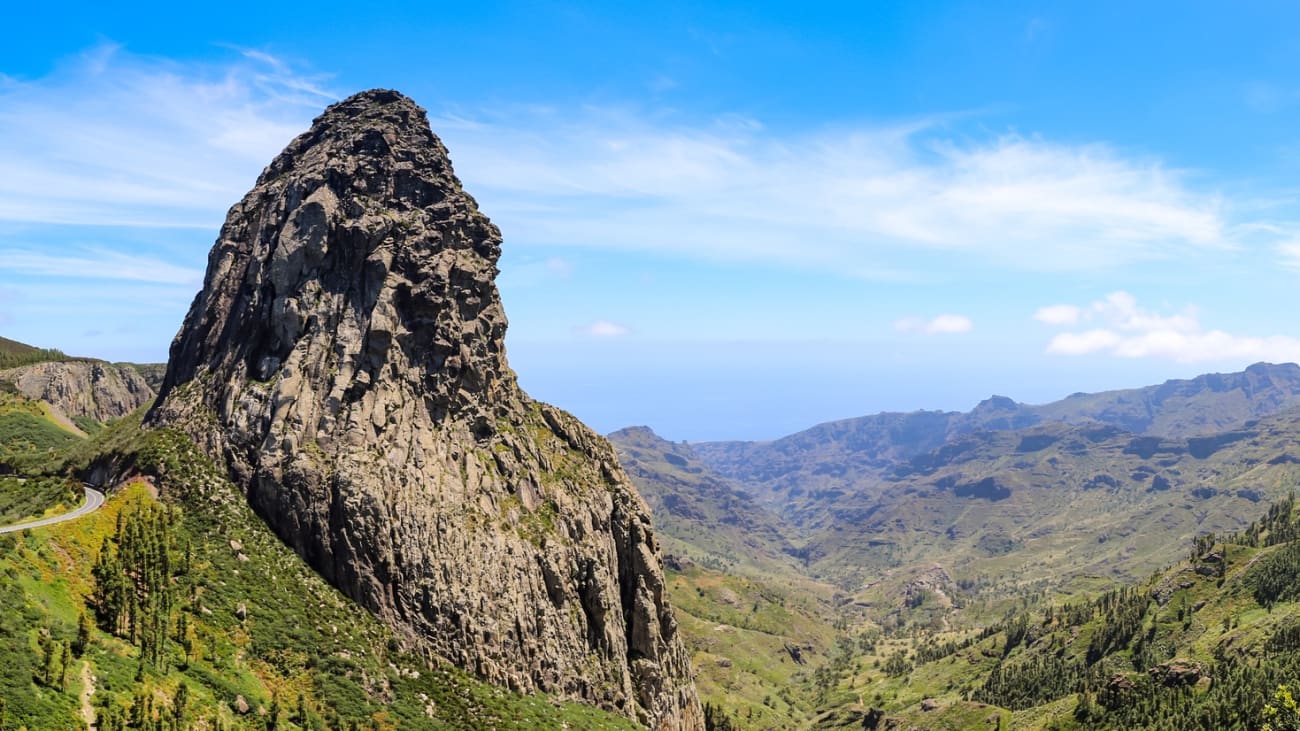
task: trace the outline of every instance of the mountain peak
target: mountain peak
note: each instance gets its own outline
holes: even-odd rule
[[[205,282],[172,346],[168,372],[150,421],[182,428],[214,459],[224,462],[260,516],[325,578],[418,644],[487,679],[517,690],[543,690],[618,711],[659,728],[699,729],[702,715],[673,613],[665,600],[659,550],[647,507],[630,483],[609,443],[560,410],[534,402],[520,390],[507,364],[504,343],[507,322],[495,283],[502,235],[464,191],[422,109],[397,92],[374,89],[332,105],[280,154],[229,216],[209,257]]]
[[[1008,397],[994,394],[981,402],[972,410],[976,412],[991,411],[1014,411],[1020,408],[1021,404]]]

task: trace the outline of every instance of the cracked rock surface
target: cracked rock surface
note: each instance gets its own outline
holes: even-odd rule
[[[124,417],[154,399],[155,394],[139,371],[129,366],[96,361],[69,361],[41,363],[0,371],[0,379],[13,383],[24,396],[31,399],[45,401],[67,417],[87,417],[103,423]]]
[[[264,171],[253,190],[232,208],[210,255],[204,284],[172,346],[169,367],[150,422],[179,426],[228,469],[255,509],[279,535],[334,585],[401,632],[410,643],[515,691],[542,690],[619,712],[656,729],[703,729],[688,657],[666,596],[657,541],[646,506],[626,477],[610,445],[574,417],[525,396],[506,362],[504,342],[507,321],[494,283],[502,236],[461,186],[422,109],[396,91],[363,92],[330,107]]]

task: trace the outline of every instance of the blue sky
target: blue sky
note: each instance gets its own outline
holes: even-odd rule
[[[569,409],[601,431],[645,423],[672,439],[772,438],[821,421],[884,410],[965,409],[994,392],[1028,402],[1300,358],[1295,296],[1300,274],[1300,130],[1293,122],[1300,107],[1300,9],[1288,3],[922,3],[869,4],[573,3],[388,4],[382,11],[322,2],[273,8],[232,2],[205,8],[50,4],[13,10],[0,34],[0,335],[116,360],[161,361],[200,280],[217,227],[267,162],[328,103],[368,87],[398,88],[426,107],[463,181],[506,237],[500,284],[510,319],[510,359],[529,393]]]

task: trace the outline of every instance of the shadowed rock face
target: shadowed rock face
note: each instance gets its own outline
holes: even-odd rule
[[[609,444],[566,413],[533,401],[520,391],[504,355],[505,316],[494,284],[501,235],[462,188],[422,109],[395,91],[369,91],[330,107],[266,169],[251,192],[232,208],[209,259],[205,282],[172,346],[169,366],[151,422],[179,426],[228,468],[263,518],[329,581],[421,645],[462,667],[517,690],[544,690],[623,712],[657,729],[704,727],[686,653],[665,595],[658,547],[646,507],[625,476]]]

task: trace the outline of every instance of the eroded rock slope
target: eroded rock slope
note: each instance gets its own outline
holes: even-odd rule
[[[210,255],[205,283],[174,342],[153,423],[179,426],[228,468],[262,517],[328,580],[431,652],[515,690],[541,689],[620,711],[655,728],[703,729],[686,653],[664,593],[659,549],[646,505],[631,486],[610,445],[571,416],[525,396],[507,364],[503,341],[507,323],[494,281],[502,236],[459,183],[422,109],[396,91],[367,91],[330,107],[266,169],[251,192],[232,208]]]

